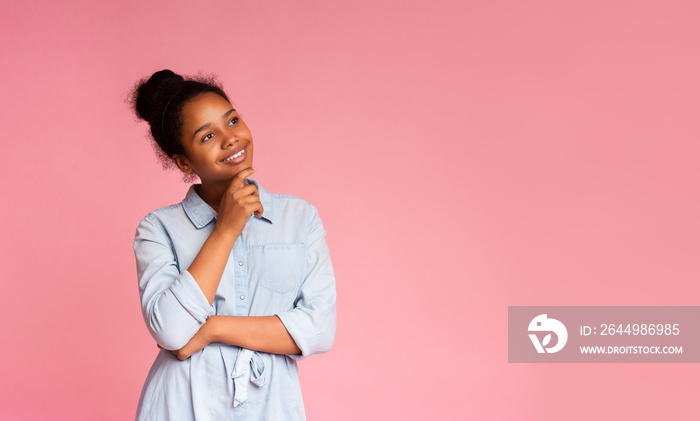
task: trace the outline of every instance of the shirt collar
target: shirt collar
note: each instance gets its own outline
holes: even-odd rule
[[[193,184],[190,187],[182,204],[185,212],[197,229],[202,228],[218,217],[218,213],[201,198],[194,189],[198,185]],[[273,222],[274,211],[272,194],[261,186],[256,180],[246,179],[246,184],[255,184],[258,190],[261,203],[264,209],[262,217],[271,223]]]

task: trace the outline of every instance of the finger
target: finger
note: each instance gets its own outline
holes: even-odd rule
[[[264,211],[262,204],[260,201],[258,196],[253,195],[249,195],[243,197],[238,200],[238,203],[243,206],[245,213],[250,216],[256,216],[260,217]]]
[[[233,192],[233,198],[237,199],[242,198],[248,196],[259,197],[258,191],[256,186],[254,184],[250,184],[238,189]]]
[[[237,203],[248,208],[252,210],[262,206],[259,196],[252,194],[248,194],[236,199]]]
[[[257,206],[253,207],[253,216],[260,218],[261,218],[264,212],[264,208],[261,203],[258,202]]]
[[[241,171],[235,175],[230,185],[237,189],[238,189],[246,186],[245,179],[249,176],[256,172],[257,168],[253,167],[249,167]]]
[[[259,196],[259,192],[257,187],[256,185],[251,183],[245,187],[250,189],[250,195],[257,196]]]

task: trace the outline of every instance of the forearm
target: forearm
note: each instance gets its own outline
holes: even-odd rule
[[[257,351],[279,354],[287,354],[292,355],[302,353],[279,318],[275,316],[212,316],[206,321],[211,324],[211,342],[221,342]]]
[[[183,271],[168,288],[161,293],[153,295],[148,299],[143,308],[144,318],[151,333],[156,341],[166,349],[178,349],[187,343],[196,333],[211,315],[214,310],[189,272]]]
[[[237,237],[236,233],[229,230],[223,229],[217,226],[206,240],[197,256],[187,270],[195,280],[204,294],[210,304],[212,304],[220,281],[233,246]]]

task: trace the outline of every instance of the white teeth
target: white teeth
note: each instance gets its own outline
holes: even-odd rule
[[[232,159],[238,158],[239,157],[243,154],[244,150],[244,149],[234,155],[222,161],[226,162]]]

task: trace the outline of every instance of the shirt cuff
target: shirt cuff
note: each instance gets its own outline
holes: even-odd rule
[[[301,354],[285,354],[290,358],[296,361],[302,360],[309,356],[308,349],[309,348],[301,334],[299,333],[299,329],[296,329],[296,324],[292,315],[288,312],[274,314],[281,320],[281,321],[301,352]]]
[[[209,302],[199,286],[189,272],[185,269],[180,275],[173,284],[170,289],[174,296],[186,311],[196,320],[201,324],[205,323],[206,319],[214,313],[214,307]]]

